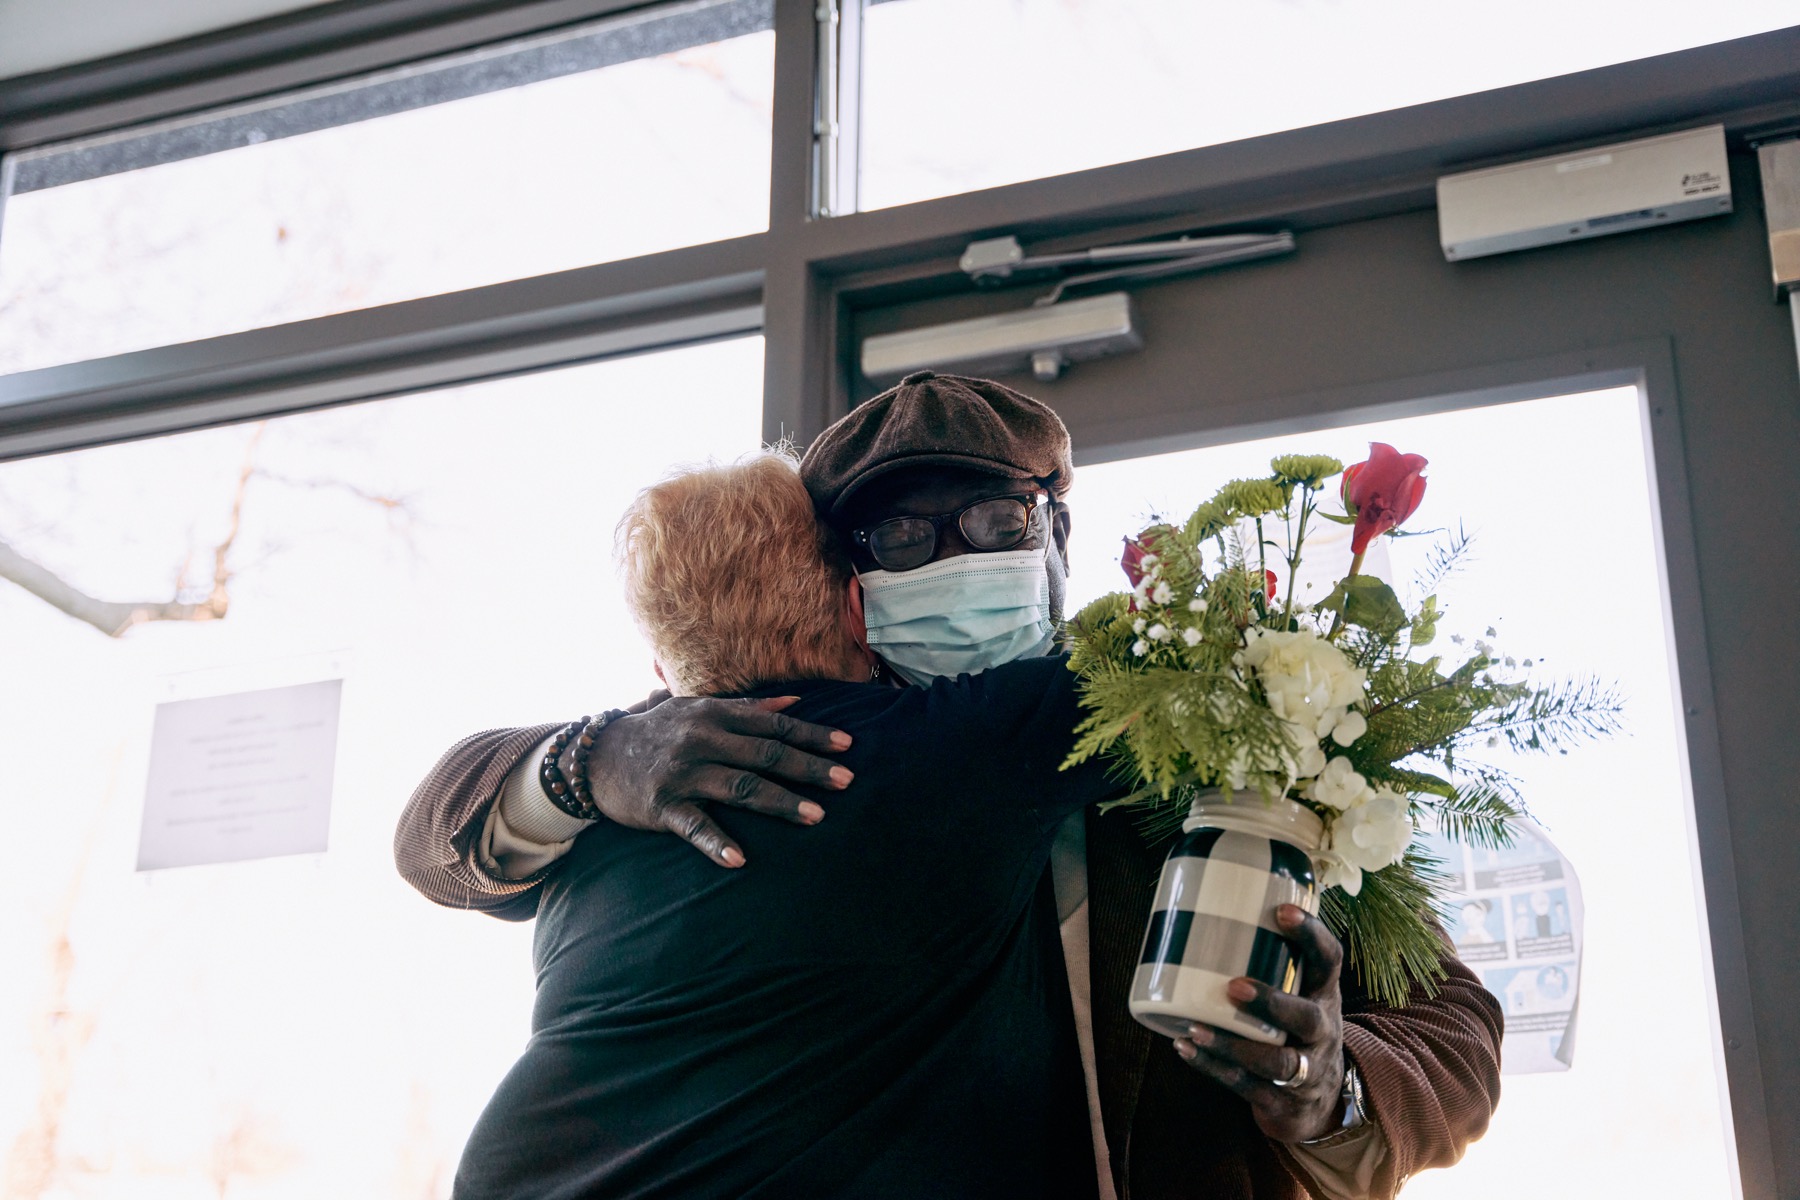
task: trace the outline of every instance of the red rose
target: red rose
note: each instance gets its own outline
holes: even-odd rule
[[[1275,598],[1278,590],[1278,581],[1276,573],[1272,570],[1265,569],[1265,590],[1267,600],[1272,602]]]
[[[1121,565],[1131,585],[1135,589],[1143,579],[1145,572],[1141,562],[1149,552],[1141,542],[1128,537],[1124,539],[1125,548],[1121,560]]]
[[[1142,562],[1149,555],[1161,553],[1157,548],[1162,538],[1178,532],[1171,526],[1159,523],[1143,530],[1137,538],[1125,537],[1125,549],[1120,561],[1131,585],[1135,589],[1148,573]]]
[[[1352,543],[1353,554],[1361,556],[1373,538],[1397,527],[1412,515],[1421,501],[1427,482],[1421,473],[1428,463],[1424,457],[1416,454],[1402,454],[1389,444],[1372,442],[1369,460],[1347,467],[1342,475],[1341,494],[1346,512],[1355,519]]]

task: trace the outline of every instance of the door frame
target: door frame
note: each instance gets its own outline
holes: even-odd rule
[[[1255,406],[1255,410],[1229,409],[1174,421],[1167,415],[1116,420],[1113,439],[1076,448],[1076,466],[1293,434],[1624,387],[1637,388],[1652,492],[1651,508],[1663,613],[1682,721],[1678,721],[1689,843],[1697,868],[1704,977],[1710,989],[1711,1038],[1734,1190],[1745,1197],[1772,1194],[1774,1168],[1764,1071],[1757,1054],[1744,1052],[1759,1043],[1713,683],[1682,424],[1682,405],[1671,339],[1660,337],[1291,395]]]

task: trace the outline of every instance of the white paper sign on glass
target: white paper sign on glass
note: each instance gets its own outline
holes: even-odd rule
[[[1583,908],[1579,881],[1572,866],[1537,825],[1521,821],[1513,846],[1500,849],[1463,846],[1433,834],[1424,837],[1431,850],[1445,861],[1452,881],[1444,896],[1451,919],[1448,928],[1459,958],[1476,973],[1504,1008],[1506,1025],[1502,1050],[1503,1074],[1521,1074],[1569,1070],[1574,1050],[1582,952]]]
[[[291,686],[159,704],[155,716],[137,867],[140,871],[325,851],[327,845],[342,679],[334,679]]]

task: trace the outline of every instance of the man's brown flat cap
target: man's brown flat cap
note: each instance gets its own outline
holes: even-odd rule
[[[919,371],[904,378],[899,384],[864,403],[830,427],[807,449],[800,471],[819,512],[829,519],[837,518],[856,491],[893,470],[920,466],[954,466],[1005,476],[1035,478],[1057,499],[1065,495],[1072,484],[1071,439],[1061,419],[1048,406],[990,380]]]

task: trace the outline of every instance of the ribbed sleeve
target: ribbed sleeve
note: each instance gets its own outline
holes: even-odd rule
[[[1372,1003],[1350,979],[1345,989],[1345,1047],[1361,1072],[1370,1109],[1387,1138],[1390,1151],[1376,1173],[1372,1191],[1382,1197],[1394,1195],[1409,1177],[1424,1169],[1448,1166],[1458,1161],[1468,1144],[1483,1135],[1500,1098],[1500,1045],[1505,1021],[1498,1001],[1452,953],[1447,939],[1440,961],[1449,975],[1432,998],[1416,985],[1406,1005],[1394,1009]]]
[[[471,735],[446,752],[415,790],[402,813],[395,833],[394,852],[399,873],[426,897],[443,906],[481,911],[506,919],[525,920],[535,915],[541,872],[515,880],[501,878],[483,868],[476,848],[488,813],[498,796],[509,771],[557,728],[552,724],[519,729],[497,729]]]

